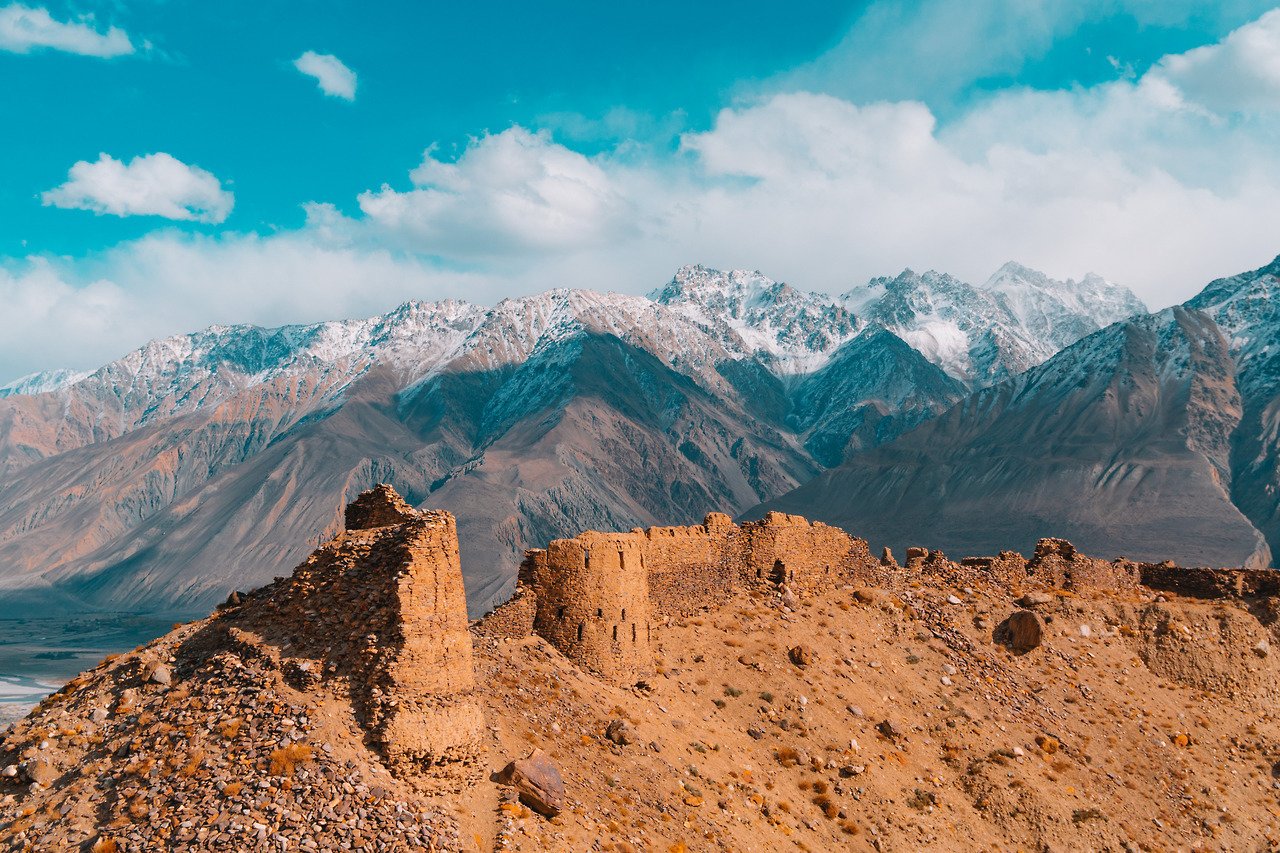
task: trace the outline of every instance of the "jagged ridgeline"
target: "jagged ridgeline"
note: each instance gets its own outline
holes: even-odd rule
[[[794,849],[796,837],[816,850],[872,830],[889,845],[916,843],[919,833],[897,803],[907,785],[910,813],[937,815],[966,836],[1009,847],[1048,839],[1119,850],[1138,826],[1168,819],[1162,799],[1112,782],[1156,773],[1227,773],[1220,782],[1239,811],[1264,807],[1272,765],[1247,752],[1244,738],[1280,738],[1266,713],[1249,722],[1246,709],[1275,699],[1280,673],[1269,647],[1277,636],[1279,574],[1092,559],[1061,539],[1041,539],[1031,560],[1011,551],[952,562],[941,551],[912,547],[902,564],[845,531],[781,512],[735,525],[725,514],[709,514],[702,525],[585,533],[528,551],[514,598],[468,625],[454,516],[415,508],[380,484],[346,507],[344,528],[285,578],[232,597],[211,616],[107,661],[48,698],[0,740],[0,832],[14,850],[487,849],[582,850],[601,838],[643,840],[658,850],[718,838],[727,849]],[[1177,708],[1151,721],[1183,753],[1149,754],[1151,708]],[[1266,838],[1265,825],[1240,822],[1219,831],[1228,844]],[[1102,726],[1092,718],[1100,696],[1139,704]],[[1123,767],[1093,737],[1125,738]],[[1219,729],[1233,731],[1231,756],[1207,747]],[[1168,823],[1184,841],[1201,823]],[[1029,689],[1042,672],[1072,674]]]
[[[151,342],[89,374],[59,370],[0,387],[0,614],[106,609],[201,614],[234,589],[265,584],[339,529],[344,503],[379,481],[393,482],[412,504],[451,510],[459,521],[470,614],[477,617],[510,596],[523,550],[584,530],[698,522],[712,508],[735,516],[792,490],[852,454],[875,448],[948,409],[968,392],[1041,362],[1076,339],[1143,308],[1131,293],[1097,278],[1063,283],[1011,264],[983,285],[970,285],[944,274],[907,272],[837,296],[807,292],[755,272],[686,267],[649,297],[559,289],[484,306],[458,302],[414,302],[373,318],[277,328],[220,326]]]

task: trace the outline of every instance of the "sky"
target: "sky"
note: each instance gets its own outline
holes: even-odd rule
[[[153,338],[222,323],[280,324],[373,315],[409,299],[463,298],[485,303],[560,286],[642,293],[658,287],[683,263],[755,269],[805,289],[837,293],[907,267],[945,271],[977,284],[1010,259],[1064,279],[1095,272],[1129,286],[1154,308],[1187,299],[1213,278],[1261,266],[1280,253],[1280,11],[1273,0],[1007,0],[647,2],[311,2],[143,0],[0,4],[0,382],[44,368],[93,368]]]

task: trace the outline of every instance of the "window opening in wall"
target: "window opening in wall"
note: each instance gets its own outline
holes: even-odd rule
[[[617,625],[614,625],[612,631],[612,639],[616,642],[618,638],[618,632]]]
[[[774,564],[770,579],[774,583],[780,585],[788,580],[788,574],[786,565],[780,560],[776,560]]]
[[[625,622],[626,616],[626,609],[622,607],[621,613],[621,617]]]
[[[637,626],[634,622],[632,625],[632,640],[634,645],[637,641],[638,637],[637,632]]]
[[[564,619],[565,615],[565,606],[560,606],[557,610],[557,619]]]
[[[602,619],[603,615],[603,608],[598,608],[597,611],[597,617]]]
[[[584,623],[579,623],[577,629],[577,638],[579,641],[583,641],[584,631]]]
[[[583,564],[584,568],[590,568],[590,551],[584,551],[583,558]]]

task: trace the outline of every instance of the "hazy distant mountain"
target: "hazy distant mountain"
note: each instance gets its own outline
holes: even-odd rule
[[[412,500],[458,513],[471,606],[475,612],[508,594],[522,549],[579,529],[694,522],[711,509],[738,513],[792,490],[851,453],[877,447],[946,410],[964,395],[966,385],[940,368],[935,351],[912,347],[907,320],[892,334],[890,301],[863,300],[864,317],[846,299],[804,292],[752,272],[724,271],[686,266],[649,298],[563,289],[483,307],[460,302],[411,303],[375,318],[272,329],[235,325],[159,340],[87,375],[27,379],[0,400],[0,596],[15,607],[31,600],[153,610],[202,610],[234,588],[253,586],[289,570],[314,542],[335,530],[343,503],[376,481],[388,480]],[[1021,330],[1051,313],[1064,328],[1073,309],[1052,301],[1053,310],[1029,308],[1005,324]],[[1093,324],[1100,309],[1086,294],[1077,326]]]

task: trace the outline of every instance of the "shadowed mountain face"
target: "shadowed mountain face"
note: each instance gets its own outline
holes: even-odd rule
[[[753,518],[772,508],[807,515],[859,532],[875,543],[900,547],[925,541],[961,554],[985,554],[1011,543],[1030,544],[1043,535],[1066,536],[1090,552],[1144,559],[1172,558],[1190,564],[1259,566],[1269,564],[1270,550],[1265,539],[1231,500],[1233,438],[1243,412],[1230,346],[1215,323],[1203,312],[1177,307],[1108,327],[1069,347],[1044,364],[1006,382],[975,393],[938,418],[893,441],[856,456],[791,493],[749,512]]]
[[[414,503],[448,508],[459,516],[470,608],[478,614],[509,593],[523,548],[581,529],[696,522],[710,510],[742,511],[809,480],[845,450],[885,441],[958,400],[962,388],[900,339],[874,329],[859,331],[856,318],[830,300],[746,275],[761,294],[744,320],[629,296],[560,290],[484,308],[457,303],[410,304],[380,318],[274,330],[225,326],[154,343],[86,377],[32,378],[0,400],[0,598],[18,607],[201,611],[228,594],[283,574],[340,524],[340,507],[375,482],[390,481]],[[719,287],[732,296],[732,275],[698,269],[701,298]]]
[[[219,327],[154,342],[90,374],[50,371],[0,387],[0,610],[102,608],[200,613],[235,589],[251,588],[288,572],[312,546],[338,530],[341,506],[373,483],[389,481],[415,504],[452,510],[459,519],[463,567],[473,615],[507,597],[524,548],[582,530],[699,522],[709,510],[739,513],[781,496],[850,456],[877,448],[945,411],[970,389],[1042,360],[1067,343],[1140,305],[1127,291],[1097,279],[1062,283],[1010,264],[980,289],[936,273],[904,275],[840,298],[798,290],[751,272],[686,267],[648,298],[562,289],[482,307],[459,302],[409,303],[381,317],[285,328]]]
[[[1280,550],[1280,301],[1280,257],[1260,270],[1214,281],[1187,304],[1206,313],[1215,320],[1229,341],[1237,367],[1237,381],[1242,398],[1242,416],[1232,441],[1230,464],[1232,497],[1239,508],[1266,537],[1274,553]]]

